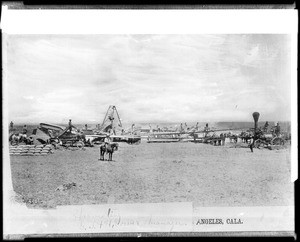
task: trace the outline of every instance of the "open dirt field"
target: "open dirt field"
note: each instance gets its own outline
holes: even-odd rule
[[[230,148],[226,145],[222,147],[205,144],[183,143],[150,144],[143,142],[139,145],[129,145],[125,143],[121,143],[118,151],[114,153],[112,162],[98,160],[99,156],[99,147],[94,147],[83,150],[54,150],[54,154],[46,156],[35,156],[31,157],[21,156],[11,156],[11,164],[14,190],[26,201],[34,198],[35,202],[30,206],[49,208],[58,205],[65,205],[113,203],[174,202],[182,202],[189,201],[198,206],[276,206],[295,205],[293,200],[294,188],[290,180],[290,149],[279,150],[257,149],[252,154],[248,148]],[[65,191],[56,191],[57,187],[63,184],[75,182],[77,186]]]

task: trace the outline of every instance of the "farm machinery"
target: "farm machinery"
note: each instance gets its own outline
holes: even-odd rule
[[[34,138],[42,143],[50,143],[55,146],[60,145],[67,147],[76,147],[80,148],[84,146],[88,145],[86,141],[85,137],[76,127],[71,124],[71,120],[69,120],[69,124],[66,128],[61,126],[50,124],[44,123],[40,123],[40,127],[38,127],[35,131],[34,129],[35,135],[32,135],[34,140]],[[47,135],[49,139],[39,139],[38,136],[41,136],[41,131],[43,134],[43,136]]]
[[[204,137],[203,142],[204,143],[206,143],[214,145],[224,145],[225,143],[225,135],[221,134],[220,136],[212,135],[213,136],[208,136]]]
[[[253,145],[255,148],[266,147],[270,147],[271,145],[282,146],[285,144],[285,138],[284,140],[282,133],[281,135],[279,123],[275,126],[271,128],[270,132],[268,132],[268,128],[266,126],[263,128],[259,128],[257,127],[258,119],[260,115],[257,111],[253,113],[254,123],[254,127],[253,134],[254,132],[253,141]],[[266,124],[268,123],[267,121]]]
[[[68,126],[70,127],[66,128],[62,134],[58,136],[59,141],[60,139],[60,144],[66,147],[74,147],[81,148],[85,146],[85,136],[79,132],[78,131],[76,128],[74,132],[72,129],[75,126]]]
[[[112,142],[125,142],[129,144],[139,144],[141,141],[141,136],[135,134],[134,129],[134,125],[132,126],[132,130],[130,131],[125,131],[123,128],[121,120],[117,110],[116,106],[110,105],[108,109],[101,125],[97,125],[97,129],[91,130],[82,130],[85,135],[86,140],[90,140],[91,143],[93,143],[97,144],[102,143],[107,135],[109,135]]]
[[[256,137],[254,141],[254,146],[255,148],[266,147],[272,145],[277,145],[281,146],[285,144],[285,139],[284,139],[282,134],[276,134],[275,132],[265,133],[260,129],[258,129],[256,133]]]

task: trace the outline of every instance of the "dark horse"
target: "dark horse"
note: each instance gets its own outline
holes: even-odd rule
[[[118,144],[116,143],[112,143],[110,144],[106,144],[108,145],[102,144],[100,147],[100,160],[104,160],[104,154],[107,153],[109,154],[109,158],[108,161],[112,161],[112,155],[114,151],[118,150]]]

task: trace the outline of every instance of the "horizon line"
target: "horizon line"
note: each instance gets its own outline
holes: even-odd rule
[[[135,121],[122,122],[122,124],[154,124],[158,123],[163,124],[168,124],[173,123],[171,124],[190,123],[209,123],[207,124],[212,123],[254,123],[253,119],[252,121],[169,121]],[[18,125],[23,124],[33,125],[42,123],[44,122],[25,122],[27,123],[21,122],[13,122],[14,125]],[[292,122],[289,120],[275,121],[263,120],[259,120],[258,123],[263,122],[272,122],[276,123],[277,122],[285,123]],[[98,122],[74,122],[72,121],[73,124],[94,124],[96,125],[100,123]],[[59,122],[47,122],[45,123],[54,124],[63,124],[65,123]]]

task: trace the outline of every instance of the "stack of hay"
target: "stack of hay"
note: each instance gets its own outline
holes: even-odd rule
[[[42,145],[36,145],[34,151],[34,155],[37,156],[35,155],[40,155],[42,150],[44,146],[45,145],[40,144]]]
[[[9,152],[10,155],[15,155],[28,156],[43,155],[47,155],[51,153],[53,153],[52,150],[52,146],[50,145],[21,145],[14,147],[10,147]]]
[[[12,155],[20,155],[22,150],[22,148],[15,146],[13,146],[9,148],[9,154]]]
[[[48,144],[49,145],[44,146],[41,151],[40,154],[43,155],[49,155],[47,154],[52,153],[52,145]]]
[[[20,155],[23,156],[31,155],[31,156],[33,155],[32,148],[34,148],[34,145],[22,145],[21,147],[20,145],[21,150]]]

